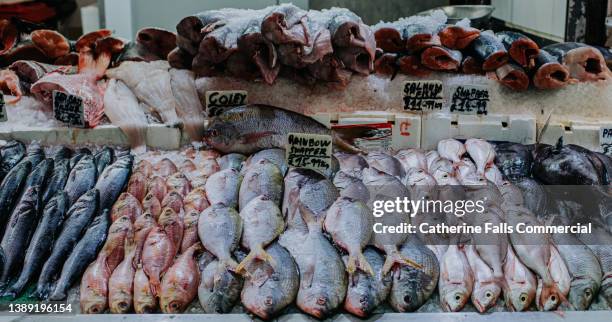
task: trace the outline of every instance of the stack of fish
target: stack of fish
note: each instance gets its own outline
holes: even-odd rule
[[[430,16],[419,16],[404,18],[392,23],[382,22],[372,27],[374,32],[379,50],[375,63],[377,73],[391,75],[399,72],[404,74],[423,77],[435,71],[461,72],[465,74],[483,74],[488,73],[491,78],[496,79],[509,88],[519,91],[528,89],[531,84],[539,89],[549,89],[560,88],[573,81],[593,81],[610,79],[612,77],[601,52],[596,48],[580,43],[560,43],[541,48],[532,40],[519,32],[504,31],[494,34],[490,31],[483,31],[470,27],[469,19],[463,20],[454,25],[446,25],[446,16],[439,10]]]
[[[80,292],[81,311],[85,313],[102,313],[109,308],[111,313],[127,313],[133,310],[137,313],[148,313],[160,310],[166,313],[182,312],[196,297],[200,276],[194,256],[200,253],[202,248],[198,238],[197,224],[200,213],[209,206],[203,184],[209,176],[219,170],[216,160],[217,154],[212,152],[194,153],[184,157],[179,167],[168,158],[162,158],[153,166],[148,160],[141,160],[135,167],[126,191],[119,198],[112,208],[110,216],[112,221],[106,242],[97,257],[86,270],[81,281]]]
[[[113,149],[106,147],[93,154],[88,148],[81,148],[75,152],[65,147],[56,148],[52,157],[46,158],[44,149],[33,143],[27,149],[21,142],[13,141],[1,147],[2,161],[1,165],[3,181],[0,187],[2,214],[2,240],[0,244],[2,257],[2,273],[0,280],[3,295],[13,298],[21,295],[32,282],[36,283],[35,296],[41,299],[65,300],[68,289],[80,278],[87,265],[93,260],[105,239],[110,221],[109,210],[127,183],[132,167],[132,156],[116,154]]]
[[[346,9],[335,8],[321,11],[303,11],[290,3],[257,10],[227,9],[206,11],[183,19],[177,25],[177,47],[168,55],[168,60],[174,68],[190,68],[199,76],[213,76],[226,75],[249,79],[261,79],[270,84],[281,74],[302,83],[311,85],[318,81],[325,82],[340,88],[345,87],[353,72],[363,75],[368,75],[372,72],[376,44],[371,30],[358,16]]]

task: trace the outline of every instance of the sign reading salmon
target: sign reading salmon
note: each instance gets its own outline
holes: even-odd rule
[[[602,148],[604,154],[612,156],[612,125],[608,125],[610,126],[602,126],[600,129],[600,137],[599,139],[601,148]]]
[[[443,98],[442,94],[443,86],[442,82],[437,80],[424,80],[422,81],[406,81],[404,87],[404,98],[403,96],[404,104],[404,110],[415,111],[427,111],[442,110]]]
[[[309,168],[315,170],[322,171],[331,168],[332,146],[332,137],[329,135],[325,135],[302,133],[289,133],[286,148],[286,157],[288,166]]]
[[[52,95],[53,101],[53,110],[55,119],[74,127],[86,127],[83,105],[83,98],[60,91],[53,91]]]
[[[247,101],[248,96],[247,92],[242,90],[229,90],[225,91],[205,91],[205,100],[207,112],[208,116],[214,116],[218,115],[223,111],[230,108],[239,106],[243,106],[249,103]]]
[[[4,95],[0,94],[0,122],[6,122],[7,120],[7,115],[5,106]]]
[[[488,86],[484,85],[459,85],[451,88],[450,105],[450,112],[453,113],[469,114],[484,115],[488,115],[488,106],[490,99]]]

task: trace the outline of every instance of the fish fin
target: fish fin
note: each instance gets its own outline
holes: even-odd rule
[[[266,137],[276,134],[275,132],[269,131],[264,131],[266,132],[262,132],[253,134],[249,134],[243,137],[242,142],[242,143],[247,144],[251,144],[256,142],[260,139]]]
[[[161,293],[161,283],[159,277],[154,276],[150,276],[149,279],[150,287],[153,297],[158,297]]]
[[[321,226],[322,224],[322,219],[325,217],[317,219],[316,215],[309,207],[305,205],[300,201],[299,203],[298,201],[298,207],[300,211],[300,214],[305,222],[309,228],[309,231],[311,231],[310,227],[313,226]]]
[[[349,255],[346,267],[347,273],[351,274],[355,273],[357,269],[358,269],[367,274],[374,277],[374,272],[371,266],[365,257],[362,252],[359,252],[355,255]]]
[[[236,267],[235,272],[242,275],[246,270],[246,266],[252,262],[256,260],[260,260],[269,263],[273,270],[276,265],[275,260],[265,251],[261,245],[257,245]]]
[[[334,144],[341,150],[342,150],[355,154],[362,154],[367,155],[367,152],[360,149],[356,147],[352,144],[348,142],[343,138],[339,135],[334,132],[332,138]]]
[[[238,264],[235,260],[230,257],[224,260],[223,263],[225,267],[228,270],[232,272],[237,273],[236,271]]]
[[[537,133],[536,138],[536,145],[539,145],[543,136],[547,130],[553,113],[554,112],[554,108],[549,111],[544,125],[539,133]]]
[[[306,263],[305,268],[303,274],[303,283],[302,288],[310,288],[312,284],[314,277],[316,263],[316,259],[312,256],[312,260]]]
[[[395,250],[390,253],[388,253],[383,266],[382,271],[383,275],[389,273],[393,267],[393,266],[398,265],[405,265],[410,266],[417,269],[422,269],[422,265],[419,264],[408,258],[404,257],[399,251]]]

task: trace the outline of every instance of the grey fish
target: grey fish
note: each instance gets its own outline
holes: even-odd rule
[[[256,262],[256,268],[250,267],[249,270],[255,272],[245,280],[241,295],[241,301],[245,308],[262,319],[269,319],[277,315],[294,300],[298,291],[300,275],[295,261],[286,249],[277,243],[273,243],[265,249],[275,262],[277,267],[270,275],[269,268],[269,264],[265,263]]]
[[[403,167],[399,160],[392,156],[383,152],[374,151],[369,153],[365,158],[368,163],[369,167],[386,173],[401,179],[405,176],[405,172]]]
[[[369,191],[365,185],[362,180],[349,174],[343,170],[339,170],[335,175],[333,179],[333,183],[339,189],[340,196],[347,197],[353,199],[360,200],[366,203],[370,200]]]
[[[523,196],[524,207],[528,209],[535,214],[545,214],[546,209],[548,204],[548,197],[546,192],[543,186],[533,179],[528,177],[524,177],[516,181],[513,181],[514,185],[521,189]]]
[[[47,180],[50,175],[53,168],[53,163],[54,165],[53,159],[44,159],[43,161],[39,162],[37,166],[33,169],[26,180],[24,190],[26,190],[30,187],[34,186],[38,186],[40,191],[40,195],[42,198],[44,189],[45,189]]]
[[[113,149],[109,147],[103,147],[101,150],[94,155],[94,159],[96,164],[97,172],[98,173],[102,173],[106,167],[114,162],[115,157],[115,153]]]
[[[0,232],[4,232],[6,223],[11,212],[17,200],[19,195],[23,189],[26,180],[31,170],[31,163],[27,161],[16,165],[5,177],[0,186]]]
[[[41,204],[40,203],[40,186],[32,186],[25,191],[22,197],[10,216],[4,235],[0,244],[0,256],[2,259],[2,273],[0,277],[0,286],[4,287],[10,281],[8,280],[20,272],[18,270],[23,261],[23,255],[27,248],[31,237],[36,227],[39,217]]]
[[[201,277],[200,284],[198,288],[198,299],[205,313],[229,313],[239,299],[243,284],[243,280],[241,276],[231,272],[217,260],[211,260],[204,268],[201,273]]]
[[[99,176],[95,188],[100,192],[100,198],[99,209],[103,210],[111,208],[113,204],[124,189],[125,188],[130,177],[133,161],[133,156],[127,156],[119,159],[104,169],[104,170]]]
[[[339,162],[339,169],[351,175],[355,176],[359,178],[362,170],[369,167],[368,163],[364,157],[358,154],[349,153],[343,152],[337,152],[333,154]]]
[[[283,176],[286,174],[289,167],[286,160],[285,150],[278,148],[271,149],[262,150],[253,154],[246,160],[242,169],[242,173],[251,165],[255,164],[263,160],[267,160],[279,168]]]
[[[283,198],[281,208],[283,215],[286,219],[289,219],[289,214],[292,214],[297,208],[297,197],[300,189],[306,181],[320,180],[324,177],[318,172],[310,169],[302,168],[291,168],[286,175],[284,179]]]
[[[598,259],[589,248],[585,245],[573,234],[562,234],[556,233],[552,235],[557,249],[563,258],[571,277],[570,289],[568,299],[570,303],[575,310],[587,310],[598,292],[601,284],[602,276],[601,268]]]
[[[86,155],[90,155],[92,154],[90,150],[87,148],[81,148],[76,151],[76,152],[70,159],[70,167],[71,169],[75,167],[78,162]]]
[[[231,153],[229,154],[223,155],[222,157],[218,158],[217,162],[219,165],[221,170],[228,169],[234,169],[238,171],[240,171],[242,167],[242,163],[246,160],[246,156],[243,155],[238,153]]]
[[[45,206],[39,224],[38,224],[25,254],[23,268],[18,278],[3,295],[14,298],[20,295],[26,286],[28,282],[38,274],[46,258],[51,252],[54,242],[58,235],[67,210],[67,197],[64,191],[59,191]]]
[[[563,145],[563,141],[561,137],[555,146],[542,145],[535,147],[535,157],[532,171],[534,178],[547,185],[601,185],[602,181],[597,171],[587,156],[573,149],[569,146]]]
[[[35,143],[28,145],[27,151],[24,157],[20,162],[29,161],[32,165],[32,167],[36,167],[41,161],[45,159],[45,154],[43,148],[38,144],[33,144]]]
[[[67,257],[72,251],[79,240],[88,227],[98,208],[99,198],[99,193],[97,189],[91,189],[81,196],[69,209],[62,227],[62,229],[55,242],[51,253],[44,264],[37,283],[36,296],[41,299],[46,299],[51,288],[51,284],[55,281]]]
[[[56,160],[59,159],[70,159],[73,153],[73,151],[69,148],[65,146],[60,146],[53,154],[52,158]]]
[[[281,201],[283,185],[283,176],[280,169],[277,166],[266,160],[261,160],[256,163],[250,164],[243,169],[246,169],[240,186],[238,198],[238,204],[240,210],[244,209],[249,202],[254,198],[261,195],[267,196],[271,200],[278,205]]]
[[[594,226],[592,231],[590,234],[582,235],[578,235],[578,237],[584,244],[588,246],[599,261],[603,277],[601,284],[600,293],[606,301],[608,305],[612,307],[612,235],[600,227]]]
[[[222,204],[229,207],[238,207],[239,188],[243,179],[239,172],[233,169],[225,169],[217,172],[211,175],[206,181],[204,187],[208,200],[211,205],[216,204]]]
[[[393,279],[391,291],[389,297],[389,302],[393,309],[398,312],[411,312],[416,310],[424,304],[428,300],[435,290],[439,276],[439,263],[434,253],[426,246],[422,243],[416,235],[411,235],[400,250],[403,256],[413,259],[417,263],[421,265],[422,269],[417,269],[407,266],[396,267],[392,272]]]
[[[66,299],[68,290],[75,282],[79,280],[82,275],[89,264],[94,261],[106,239],[110,223],[109,209],[104,209],[101,214],[95,217],[85,232],[83,236],[75,246],[70,255],[66,260],[63,266],[61,273],[54,290],[48,298],[53,301],[60,301]]]
[[[296,303],[299,308],[306,313],[319,319],[330,316],[342,303],[345,297],[348,283],[344,263],[335,249],[325,237],[322,232],[322,225],[325,218],[325,213],[316,213],[300,202],[299,206],[301,215],[308,226],[308,234],[300,250],[291,254],[298,263],[300,271],[300,288],[297,295]]]
[[[97,172],[93,156],[85,154],[81,158],[74,167],[72,167],[64,188],[68,195],[69,206],[73,204],[86,192],[96,185]]]
[[[24,144],[18,141],[10,141],[5,145],[0,148],[0,153],[2,157],[0,160],[0,179],[4,179],[4,178],[14,166],[16,166],[24,157],[26,152],[26,148]]]
[[[70,160],[64,154],[60,154],[56,153],[53,160],[53,169],[48,179],[44,190],[42,199],[43,203],[47,203],[58,191],[63,190],[67,181],[70,171]]]
[[[287,143],[289,133],[304,133],[332,135],[332,131],[322,124],[312,118],[290,111],[263,105],[248,105],[229,109],[212,118],[203,140],[212,147],[224,153],[230,153],[235,152],[245,154],[251,154],[264,149],[273,148],[283,148]],[[333,135],[334,143],[339,147],[351,151],[359,151],[348,143],[338,136]]]
[[[217,257],[221,264],[233,271],[236,269],[237,263],[232,257],[231,252],[238,246],[242,233],[242,220],[238,212],[234,209],[221,204],[213,204],[202,212],[198,221],[198,234],[203,245],[207,250]]]
[[[337,189],[329,179],[314,170],[316,175],[310,172],[306,172],[308,177],[297,190],[289,193],[288,199],[293,199],[294,207],[286,220],[288,228],[295,228],[304,232],[308,231],[307,226],[303,218],[301,211],[298,206],[298,202],[303,204],[316,214],[324,216],[325,212],[333,203],[338,198],[339,194]]]
[[[362,272],[357,272],[353,275],[349,275],[349,284],[347,289],[347,293],[344,304],[344,309],[353,314],[361,318],[366,318],[372,314],[374,310],[386,300],[391,290],[392,283],[391,276],[382,274],[382,267],[385,259],[374,248],[366,248],[363,253],[367,261],[372,268],[375,274],[371,276]],[[345,256],[343,259],[346,266],[348,258]]]

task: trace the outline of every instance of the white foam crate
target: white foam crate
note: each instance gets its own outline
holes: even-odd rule
[[[612,125],[612,119],[607,120],[595,121],[557,121],[549,123],[546,131],[542,134],[541,143],[552,144],[556,144],[559,138],[563,137],[563,143],[579,145],[589,149],[602,152],[602,148],[600,144],[600,130],[602,126],[608,126]],[[544,123],[538,122],[538,132],[544,127]]]
[[[35,141],[45,145],[82,145],[86,144],[103,145],[128,145],[127,137],[118,127],[111,125],[101,125],[91,129],[86,129],[66,127],[54,128],[31,128],[15,129],[8,131],[0,131],[0,139],[6,140],[10,139],[14,139],[29,143]],[[154,124],[147,127],[146,140],[147,146],[152,148],[167,149],[178,149],[180,145],[181,134],[178,128],[161,124]]]
[[[392,140],[391,145],[392,149],[397,150],[407,148],[419,148],[421,141],[421,116],[417,114],[412,113],[373,111],[358,111],[354,112],[317,113],[311,116],[323,124],[329,127],[338,124],[342,125],[357,124],[366,124],[390,122],[392,125]]]
[[[473,138],[480,138],[493,141],[507,141],[525,144],[535,143],[536,137],[536,120],[534,116],[528,115],[468,115],[441,113],[431,113],[423,116],[422,121],[421,144],[421,148],[426,149],[431,149],[435,148],[440,140],[450,138],[464,139]]]

